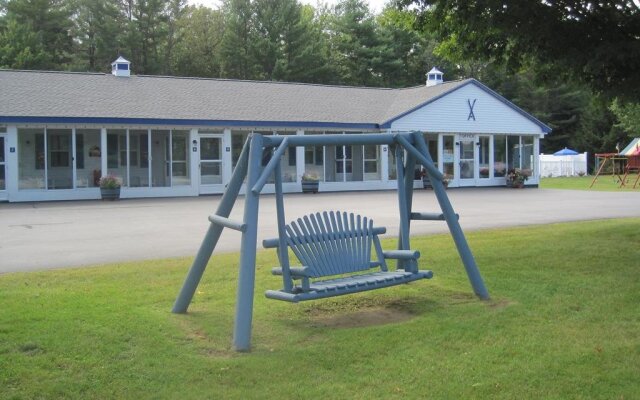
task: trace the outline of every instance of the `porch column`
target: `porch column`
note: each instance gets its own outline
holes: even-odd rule
[[[305,147],[296,147],[296,183],[301,183],[301,178],[305,172],[305,162],[306,164],[305,155]],[[305,134],[304,130],[297,130],[296,133],[297,136],[302,136]]]
[[[105,128],[101,128],[101,136],[100,140],[101,146],[100,144],[101,152],[101,176],[103,176],[107,175],[108,166],[107,161],[107,129]]]

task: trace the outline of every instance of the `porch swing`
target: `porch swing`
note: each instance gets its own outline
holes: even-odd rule
[[[280,265],[271,272],[283,278],[283,288],[265,292],[267,298],[292,302],[304,301],[349,294],[392,286],[432,277],[432,271],[418,269],[419,252],[410,249],[410,220],[446,221],[474,291],[482,299],[489,299],[488,293],[442,183],[443,176],[433,163],[421,132],[410,133],[345,135],[269,136],[253,133],[246,141],[231,179],[214,214],[209,217],[210,225],[172,309],[173,313],[185,313],[224,227],[242,232],[240,263],[233,342],[235,350],[248,352],[250,344],[254,289],[259,197],[269,177],[274,175],[278,238],[263,240],[264,248],[276,248]],[[369,217],[331,210],[316,212],[285,225],[285,219],[280,158],[289,147],[302,146],[355,145],[389,145],[395,144],[398,189],[399,227],[398,250],[383,251],[378,236],[386,232],[386,228],[375,226]],[[423,165],[428,175],[441,209],[441,213],[428,213],[412,212],[413,174],[416,162]],[[230,220],[229,216],[245,178],[247,178],[243,222]],[[300,261],[300,266],[292,267],[289,261],[289,248]],[[262,162],[263,154],[270,151],[272,155],[265,167]],[[386,260],[397,260],[397,269],[390,270]]]

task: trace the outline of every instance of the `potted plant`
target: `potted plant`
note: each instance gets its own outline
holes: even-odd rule
[[[319,178],[316,174],[312,173],[304,173],[302,177],[302,193],[317,193],[319,189]]]
[[[443,178],[442,182],[446,190],[449,184],[452,179],[452,176],[448,174],[443,174]]]
[[[422,179],[423,184],[423,188],[427,189],[431,189],[432,185],[429,177],[424,168],[422,168],[420,172]],[[451,175],[445,174],[443,174],[443,177],[442,182],[445,188],[447,188],[449,183],[451,180]]]
[[[99,181],[100,190],[102,199],[115,200],[119,198],[120,196],[121,183],[119,178],[115,176],[110,174],[111,175],[102,176]]]
[[[524,182],[528,179],[528,175],[523,172],[522,170],[518,169],[511,169],[507,172],[506,179],[506,184],[508,187],[519,188],[524,188]]]
[[[429,175],[426,173],[426,169],[423,167],[422,166],[419,172],[419,173],[423,183],[423,188],[426,189],[431,189],[432,187]]]

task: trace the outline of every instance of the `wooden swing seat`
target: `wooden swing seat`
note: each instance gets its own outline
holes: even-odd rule
[[[353,213],[326,211],[311,214],[285,225],[284,248],[291,249],[301,263],[302,267],[289,267],[287,251],[279,251],[278,256],[281,266],[273,269],[272,273],[283,277],[284,288],[279,290],[268,290],[265,294],[268,298],[292,302],[296,302],[343,295],[403,284],[422,279],[427,279],[433,276],[432,270],[418,270],[417,261],[420,256],[418,251],[404,250],[383,251],[378,236],[387,232],[385,227],[374,227],[371,219]],[[262,245],[266,248],[277,248],[283,245],[278,238],[265,240]],[[399,260],[400,268],[389,272],[386,259]],[[371,260],[374,253],[376,258]],[[371,268],[378,271],[371,272]]]

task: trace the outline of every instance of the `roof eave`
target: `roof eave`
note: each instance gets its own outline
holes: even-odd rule
[[[267,121],[245,120],[216,120],[194,119],[170,119],[148,118],[129,118],[107,117],[70,117],[48,116],[0,116],[0,123],[40,123],[63,124],[111,124],[154,125],[191,126],[242,127],[274,127],[297,128],[325,128],[358,129],[375,130],[380,129],[380,125],[375,123],[362,123],[315,121]]]

